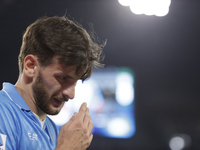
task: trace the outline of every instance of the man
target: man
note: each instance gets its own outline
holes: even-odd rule
[[[76,83],[79,79],[83,81],[91,76],[94,67],[101,67],[100,58],[103,46],[94,43],[88,33],[81,26],[65,17],[43,17],[37,20],[27,28],[23,36],[23,40],[18,60],[19,62],[19,77],[17,83],[13,85],[9,83],[4,83],[3,88],[0,92],[0,150],[73,150],[85,150],[91,143],[93,136],[91,132],[93,127],[93,123],[89,114],[89,110],[86,103],[82,104],[78,112],[73,115],[69,122],[63,125],[59,133],[55,124],[46,114],[54,115],[58,114],[65,102],[74,98]]]

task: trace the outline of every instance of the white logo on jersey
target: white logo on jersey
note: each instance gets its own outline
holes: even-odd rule
[[[38,138],[37,134],[33,133],[34,134],[28,133],[28,135],[30,139],[31,140],[35,140],[33,139],[38,140]]]
[[[7,135],[1,134],[0,135],[0,150],[5,150],[5,147]]]

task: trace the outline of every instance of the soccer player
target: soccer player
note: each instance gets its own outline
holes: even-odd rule
[[[69,99],[73,99],[75,94],[75,87],[78,80],[83,80],[88,79],[91,75],[94,67],[101,67],[101,53],[104,45],[97,44],[84,28],[80,25],[70,20],[66,17],[61,17],[56,16],[52,17],[44,17],[40,18],[30,25],[27,28],[24,34],[19,56],[18,58],[19,68],[19,75],[18,80],[15,85],[8,83],[3,83],[3,88],[0,92],[0,150],[81,150],[85,150],[90,144],[93,137],[92,131],[93,125],[86,102],[82,104],[78,112],[73,115],[69,122],[62,126],[60,131],[58,131],[57,127],[53,121],[46,114],[54,115],[58,114],[63,106]]]

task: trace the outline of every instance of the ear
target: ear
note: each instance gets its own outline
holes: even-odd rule
[[[39,63],[36,56],[32,55],[27,55],[24,60],[24,74],[28,77],[34,77],[37,71]]]

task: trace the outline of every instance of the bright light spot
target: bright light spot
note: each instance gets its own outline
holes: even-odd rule
[[[155,10],[155,15],[161,17],[167,15],[169,11],[169,7],[165,7],[163,8],[157,8],[156,12]]]
[[[142,3],[140,1],[136,1],[130,5],[130,7],[131,11],[135,14],[139,14],[137,15],[143,14],[143,10]]]
[[[118,0],[119,3],[123,6],[129,6],[131,2],[131,0]]]
[[[120,82],[122,83],[118,83],[116,89],[116,99],[119,104],[123,106],[125,106],[130,105],[133,101],[133,88],[131,84],[126,82]]]
[[[88,82],[83,84],[81,80],[78,80],[76,87],[75,98],[73,99],[73,103],[75,100],[74,106],[76,111],[77,110],[78,110],[81,105],[83,102],[87,102],[88,107],[89,106],[91,102],[93,94],[94,94],[94,88],[95,90],[92,80],[88,81]]]
[[[133,84],[133,78],[131,74],[126,72],[121,72],[123,73],[119,73],[116,78],[116,81],[117,83],[122,82],[130,82],[128,83]]]
[[[128,73],[121,73],[117,76],[116,81],[116,100],[119,104],[123,106],[127,106],[131,104],[133,102],[134,98],[134,91],[133,87],[132,83],[133,85],[133,80],[132,76]]]
[[[170,139],[169,144],[169,146],[171,150],[181,150],[185,148],[185,147],[189,147],[191,144],[191,139],[189,135],[185,134],[178,134],[174,136]]]
[[[185,145],[184,140],[182,137],[173,137],[170,141],[169,145],[170,145],[171,150],[179,150],[183,149]]]
[[[142,14],[149,15],[164,16],[168,14],[170,5],[171,4],[171,0],[118,0],[121,5],[126,6],[130,6],[130,10],[135,14]]]
[[[126,119],[122,118],[115,118],[113,119],[108,123],[107,130],[110,135],[118,137],[120,136],[122,136],[120,137],[125,136],[131,132],[131,125]]]

